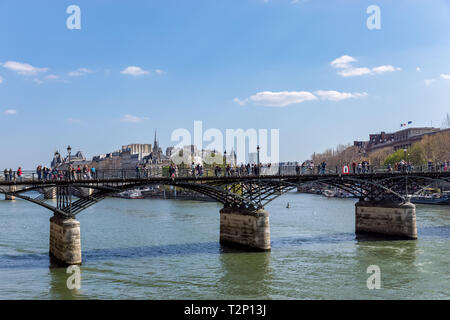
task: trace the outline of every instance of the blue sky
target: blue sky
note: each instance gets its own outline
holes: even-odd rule
[[[440,126],[445,114],[450,111],[450,1],[400,1],[267,0],[139,1],[105,0],[39,1],[5,0],[0,3],[0,167],[18,167],[33,168],[39,163],[47,165],[56,148],[63,152],[68,144],[90,156],[115,150],[127,143],[152,143],[155,128],[163,148],[175,144],[169,140],[173,130],[179,128],[193,129],[193,120],[202,120],[204,129],[271,128],[280,129],[280,160],[304,160],[313,153],[368,137],[368,133],[399,130],[401,122],[412,121],[415,126]],[[68,30],[66,8],[73,3],[81,8],[81,30]],[[381,30],[369,30],[366,25],[368,6],[374,4],[381,8]]]

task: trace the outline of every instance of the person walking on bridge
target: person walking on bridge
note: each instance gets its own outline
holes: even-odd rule
[[[87,165],[84,165],[82,169],[83,175],[83,179],[90,179],[90,171]]]
[[[224,175],[229,176],[231,175],[231,168],[229,164],[227,164],[226,169],[226,174]]]
[[[81,169],[80,165],[78,165],[76,171],[77,176],[77,180],[81,180]]]
[[[42,166],[40,165],[39,164],[36,170],[37,176],[38,176],[38,180],[40,181],[42,177]]]
[[[430,159],[428,162],[428,171],[431,172],[433,171],[433,163]]]
[[[191,175],[194,176],[195,176],[195,166],[194,162],[192,162],[191,167]]]
[[[9,181],[12,181],[13,179],[13,172],[11,168],[9,170]]]
[[[17,171],[18,180],[21,181],[22,181],[22,170],[20,166]]]
[[[8,181],[8,171],[5,167],[4,174],[5,181]]]
[[[170,164],[168,171],[169,175],[169,177],[174,178],[175,174],[175,170],[173,164]]]
[[[140,177],[140,168],[138,164],[137,164],[135,169],[136,171],[136,178],[139,179]]]

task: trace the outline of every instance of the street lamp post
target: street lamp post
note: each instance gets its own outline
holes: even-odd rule
[[[407,160],[407,149],[405,146],[403,150],[404,152],[404,163],[405,161],[403,171],[406,172],[407,170],[408,163]]]
[[[72,179],[71,174],[72,174],[71,169],[71,151],[72,149],[69,144],[67,148],[67,150],[69,159],[68,170],[69,180],[71,180]],[[71,186],[70,184],[68,188],[67,192],[68,191],[69,203],[69,209],[72,214],[72,199]]]
[[[260,174],[260,148],[258,144],[257,149],[257,171],[259,176]]]
[[[71,168],[71,151],[72,149],[69,144],[67,148],[68,156],[68,164],[67,171],[69,180],[70,179],[72,178],[71,175],[72,175]]]
[[[260,148],[258,144],[257,149],[257,171],[259,178],[260,176],[260,169],[261,171],[260,164]],[[261,209],[261,187],[259,184],[258,188],[259,192],[259,206]]]
[[[71,150],[72,150],[70,146],[70,144],[67,148],[68,155],[69,159],[69,166],[71,163]]]
[[[403,172],[408,172],[407,153],[407,149],[405,146],[403,150],[404,152],[404,158],[405,164],[404,162]],[[405,176],[405,190],[406,196],[408,199],[408,176]]]
[[[227,166],[227,159],[226,157],[227,153],[225,149],[224,154],[224,162],[223,160],[224,166],[224,175],[228,176],[226,175],[228,175]]]

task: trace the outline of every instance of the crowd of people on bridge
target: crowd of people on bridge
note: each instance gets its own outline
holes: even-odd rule
[[[67,171],[65,171],[66,178],[68,177],[73,180],[85,180],[96,179],[97,177],[96,167],[90,167],[87,165],[82,165],[84,166],[77,165],[76,169],[71,165],[70,164]]]
[[[353,173],[358,174],[362,174],[367,173],[371,171],[370,168],[371,168],[369,162],[367,161],[361,161],[357,163],[356,162],[352,162],[352,169]]]
[[[260,175],[263,168],[269,169],[272,167],[271,163],[265,164],[241,164],[240,166],[227,164],[226,166],[213,165],[210,169],[213,173],[215,177],[228,176],[243,176]],[[201,164],[195,164],[193,161],[188,172],[179,169],[175,164],[171,163],[168,170],[169,177],[173,178],[185,174],[189,176],[200,177],[205,176],[205,167]],[[210,172],[207,168],[206,170],[206,176]]]
[[[181,170],[172,162],[168,169],[168,173],[169,177],[188,176],[201,177],[205,175],[205,170],[207,177],[211,171],[215,177],[228,176],[250,176],[270,174],[271,175],[293,174],[293,166],[287,166],[277,167],[271,170],[273,164],[250,164],[232,165],[228,164],[224,166],[214,165],[206,168],[201,164],[195,164],[193,161],[190,166],[183,166]],[[389,164],[383,168],[375,168],[367,161],[354,162],[343,166],[348,168],[349,173],[359,174],[372,173],[376,170],[381,169],[391,172],[411,172],[415,171],[426,172],[445,172],[449,171],[450,165],[450,160],[434,163],[430,160],[425,165],[419,166],[415,166],[409,161],[401,160],[393,165]],[[70,179],[71,180],[89,180],[98,178],[98,173],[95,167],[86,165],[68,166],[67,170],[63,170],[56,168],[51,168],[39,165],[36,169],[31,178],[41,181]],[[295,164],[295,175],[312,174],[340,173],[342,169],[337,166],[327,170],[327,164],[325,160],[315,166],[313,161],[305,161],[301,165]],[[152,169],[145,165],[136,165],[136,178],[147,178],[155,175],[157,176],[163,173],[162,168],[152,173]],[[20,167],[15,171],[5,168],[3,172],[5,181],[22,181],[23,177],[23,169]],[[131,176],[126,174],[126,170],[118,169],[110,174],[116,177],[128,178]]]
[[[414,166],[412,162],[403,160],[399,161],[401,162],[396,162],[393,167],[391,164],[388,164],[388,171],[391,172],[412,172],[416,170],[416,169],[421,172],[427,171],[430,172],[438,172],[436,171],[446,172],[449,170],[450,166],[450,160],[445,161],[441,162],[433,163],[433,161],[429,160],[425,166]]]
[[[17,178],[20,182],[22,180],[23,172],[21,167],[20,167],[16,170],[18,171],[13,171],[11,167],[9,170],[6,167],[3,172],[5,181],[8,182],[16,181]]]
[[[301,164],[301,165],[297,164],[295,167],[295,171],[297,175],[310,174],[323,174],[327,173],[327,165],[326,161],[323,161],[319,163],[315,166],[313,161],[306,161]]]
[[[82,166],[78,165],[76,168],[71,165],[68,166],[67,170],[63,170],[56,168],[50,168],[40,165],[36,169],[36,174],[38,181],[57,180],[71,179],[72,180],[87,180],[96,178],[96,170],[94,166],[90,168],[86,165]]]
[[[411,162],[406,162],[408,161],[401,160],[400,162],[396,162],[393,167],[391,164],[388,164],[388,168],[387,166],[389,172],[412,172],[414,168]]]

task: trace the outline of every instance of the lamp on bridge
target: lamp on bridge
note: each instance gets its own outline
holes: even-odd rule
[[[257,149],[257,161],[258,171],[259,173],[260,161],[260,148],[258,144]]]
[[[70,159],[71,155],[71,150],[73,149],[69,146],[71,145],[68,145],[67,149],[69,161],[68,165],[69,164],[70,166],[71,162],[71,157]]]
[[[224,152],[224,163],[226,167],[227,161],[226,155],[227,155],[226,149]]]

